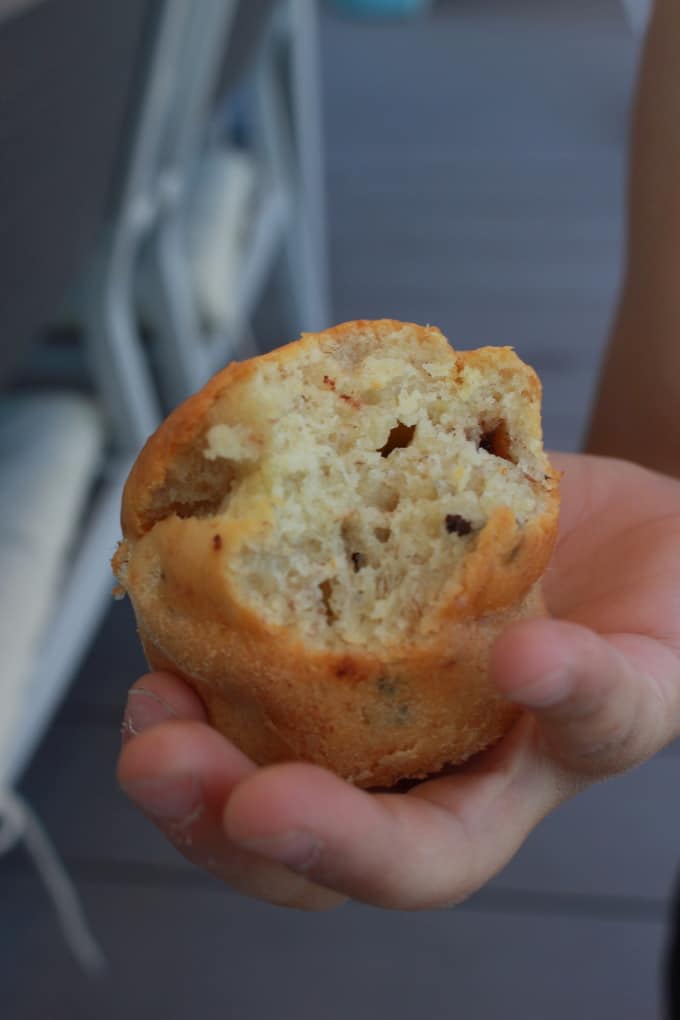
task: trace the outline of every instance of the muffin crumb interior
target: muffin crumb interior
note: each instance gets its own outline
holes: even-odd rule
[[[306,640],[322,646],[390,644],[414,635],[459,580],[462,563],[495,511],[508,507],[520,527],[547,509],[550,469],[540,437],[540,387],[533,372],[505,348],[498,357],[460,358],[436,330],[417,331],[407,325],[376,335],[367,324],[341,343],[329,331],[318,344],[300,344],[288,359],[263,359],[254,373],[231,385],[210,409],[202,444],[194,444],[173,463],[165,483],[155,495],[149,525],[169,515],[213,518],[220,547],[229,546],[223,562],[236,596],[271,625],[295,627]]]

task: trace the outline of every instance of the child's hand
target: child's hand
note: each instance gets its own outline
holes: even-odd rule
[[[307,764],[285,764],[259,769],[206,724],[202,704],[187,686],[168,674],[149,674],[132,688],[126,712],[126,741],[118,768],[122,786],[186,857],[244,893],[281,904],[312,909],[332,907],[348,897],[384,907],[415,909],[455,903],[477,890],[507,863],[537,823],[558,804],[592,782],[637,765],[680,734],[680,483],[623,462],[579,456],[554,458],[565,471],[560,540],[544,584],[553,620],[524,621],[505,633],[494,648],[491,676],[499,689],[529,711],[505,740],[466,766],[416,786],[406,793],[370,794],[354,788],[324,770]]]

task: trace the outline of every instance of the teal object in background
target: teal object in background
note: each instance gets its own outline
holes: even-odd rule
[[[412,16],[424,13],[432,7],[432,0],[331,0],[331,5],[339,12],[354,16],[367,18],[380,17],[403,17]]]

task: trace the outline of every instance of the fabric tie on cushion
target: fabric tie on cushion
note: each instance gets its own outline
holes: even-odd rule
[[[36,868],[44,883],[58,916],[66,942],[74,956],[85,971],[95,976],[107,968],[105,958],[90,929],[76,890],[43,826],[28,804],[16,793],[6,789],[0,791],[0,854],[14,846],[17,841],[22,840]]]

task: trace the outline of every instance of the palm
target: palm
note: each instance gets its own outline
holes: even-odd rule
[[[551,614],[583,624],[601,633],[626,633],[641,634],[660,640],[676,652],[680,647],[680,483],[658,476],[649,475],[637,467],[621,462],[574,456],[554,457],[565,472],[563,484],[564,494],[558,545],[545,581],[545,589]]]
[[[491,677],[501,691],[529,710],[503,742],[462,768],[420,784],[408,791],[368,794],[311,765],[289,764],[259,770],[203,723],[203,706],[176,678],[160,674],[142,680],[143,692],[165,705],[184,721],[156,727],[132,742],[123,753],[119,774],[125,783],[150,776],[164,780],[189,766],[202,787],[203,810],[178,829],[156,817],[157,823],[188,857],[247,893],[276,902],[313,907],[335,905],[339,893],[378,905],[408,908],[434,906],[463,899],[503,867],[542,817],[589,782],[635,765],[670,741],[680,731],[680,484],[625,463],[578,456],[558,456],[554,462],[565,472],[559,541],[544,583],[551,619],[519,623],[499,639],[492,658]],[[317,851],[307,858],[300,849],[299,834],[313,834]]]

